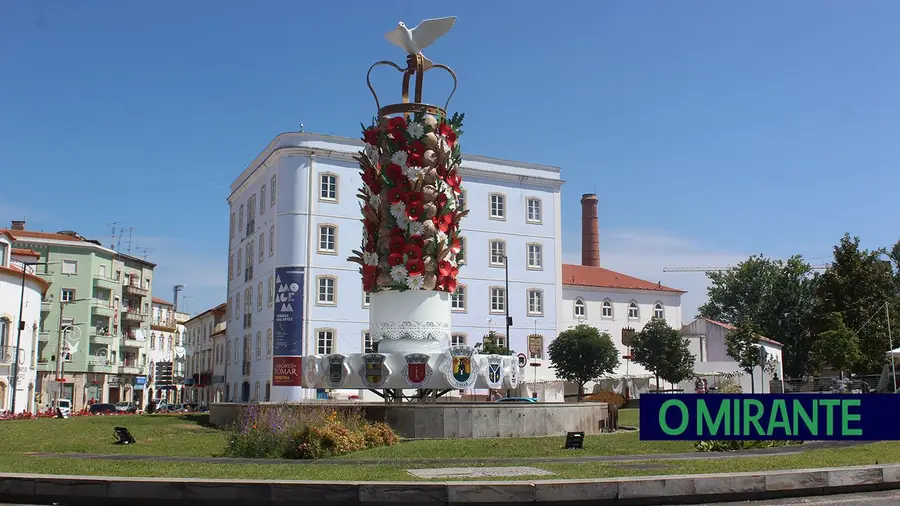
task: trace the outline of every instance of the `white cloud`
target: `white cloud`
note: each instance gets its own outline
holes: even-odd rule
[[[687,291],[682,298],[683,317],[687,323],[697,314],[697,308],[705,302],[707,297],[708,280],[704,272],[662,272],[665,267],[695,267],[704,268],[732,266],[750,256],[742,253],[710,249],[691,239],[655,231],[609,231],[601,233],[600,262],[603,267],[632,276]],[[563,256],[563,262],[577,264],[581,263],[580,234],[578,234],[574,245],[567,244]]]

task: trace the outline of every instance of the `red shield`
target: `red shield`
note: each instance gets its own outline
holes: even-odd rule
[[[426,376],[426,363],[410,363],[408,366],[408,377],[410,382],[415,383],[420,383],[425,380]]]

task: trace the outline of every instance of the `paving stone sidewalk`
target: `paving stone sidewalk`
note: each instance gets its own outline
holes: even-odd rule
[[[358,465],[374,464],[385,465],[448,465],[513,464],[616,462],[634,462],[662,460],[701,460],[743,458],[763,456],[791,455],[814,449],[835,449],[868,443],[853,441],[821,441],[792,446],[745,450],[737,452],[702,452],[659,454],[603,456],[574,456],[578,450],[572,450],[573,457],[494,458],[448,459],[338,459],[316,460],[264,459],[217,457],[164,456],[113,454],[61,453],[28,452],[23,455],[51,458],[69,458],[88,459],[173,462],[223,464],[275,464]]]

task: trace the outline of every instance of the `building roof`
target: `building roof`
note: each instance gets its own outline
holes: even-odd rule
[[[44,296],[49,288],[49,282],[38,276],[27,272],[24,273],[25,279],[29,280],[37,284],[40,288],[42,297]],[[23,272],[23,268],[0,266],[0,272],[13,275],[18,278],[22,278]]]
[[[74,232],[68,233],[53,233],[24,230],[0,229],[0,234],[6,234],[14,241],[23,242],[27,242],[31,239],[50,241],[70,242],[74,245],[92,247],[98,248],[118,257],[141,263],[153,267],[157,266],[153,262],[126,254],[104,247],[99,241],[87,239]]]
[[[703,317],[699,317],[698,320],[703,320],[709,323],[723,328],[727,330],[734,330],[737,328],[732,325],[707,318]],[[783,347],[783,344],[779,342],[761,335],[758,337],[761,342],[763,342],[781,347]]]
[[[685,291],[633,277],[604,268],[571,264],[562,264],[562,285],[567,286],[578,286],[638,290],[642,290],[683,294]]]
[[[174,306],[174,304],[165,300],[156,297],[152,297],[152,302],[156,304],[170,306]]]
[[[30,257],[39,258],[41,254],[31,249],[15,248],[11,248],[11,255],[22,256],[26,256]]]
[[[221,313],[226,311],[227,303],[222,303],[212,308],[210,308],[192,317],[184,323],[186,324],[190,322],[198,319],[210,313],[215,312]]]

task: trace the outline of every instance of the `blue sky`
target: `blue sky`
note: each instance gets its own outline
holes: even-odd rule
[[[570,260],[579,260],[579,197],[584,190],[600,196],[601,262],[608,267],[689,290],[685,300],[685,319],[704,301],[704,274],[662,274],[662,266],[724,266],[756,252],[783,258],[796,252],[823,263],[844,231],[859,235],[868,248],[896,242],[900,147],[900,71],[896,34],[900,3],[816,1],[553,2],[520,1],[474,2],[150,2],[76,2],[38,0],[0,5],[0,220],[26,218],[31,229],[73,229],[108,242],[110,221],[134,228],[133,247],[153,247],[147,258],[159,263],[156,295],[170,298],[170,285],[184,282],[190,312],[224,301],[228,185],[274,136],[304,123],[307,131],[356,137],[375,109],[365,84],[365,71],[375,60],[404,58],[382,35],[401,20],[413,25],[424,18],[457,15],[457,26],[425,54],[456,69],[461,83],[450,109],[467,113],[463,148],[469,153],[561,166],[564,179],[564,251]]]

